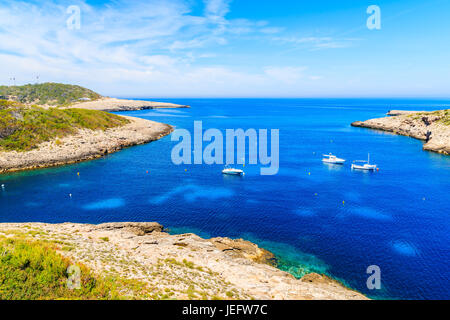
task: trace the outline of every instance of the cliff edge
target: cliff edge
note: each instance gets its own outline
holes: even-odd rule
[[[450,154],[450,109],[429,112],[419,111],[392,111],[388,112],[388,117],[379,118],[362,121],[353,122],[351,125],[355,127],[362,127],[386,131],[419,139],[424,141],[423,150],[426,150],[448,155]]]
[[[139,283],[139,288],[147,287],[152,298],[191,299],[335,299],[343,300],[354,299],[368,299],[363,295],[350,289],[324,275],[309,274],[300,279],[295,279],[292,275],[273,267],[274,255],[250,242],[240,239],[235,240],[226,238],[203,239],[194,234],[169,235],[159,223],[148,223],[124,222],[95,225],[70,223],[58,224],[26,223],[0,223],[0,237],[14,238],[18,237],[58,244],[57,252],[66,258],[86,266],[97,275],[123,278]],[[134,290],[130,288],[125,290],[130,296]],[[149,297],[131,296],[136,299]]]

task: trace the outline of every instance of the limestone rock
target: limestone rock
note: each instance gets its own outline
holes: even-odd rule
[[[450,124],[448,123],[450,118],[450,110],[442,110],[430,112],[398,111],[393,110],[388,113],[391,116],[387,117],[353,122],[351,125],[355,127],[361,127],[370,128],[407,136],[422,140],[425,142],[423,149],[449,155],[450,153]]]
[[[210,239],[210,240],[214,245],[217,248],[222,251],[246,258],[259,263],[270,264],[268,265],[276,266],[276,259],[274,255],[270,252],[264,249],[260,248],[255,244],[251,242],[241,239],[232,239],[228,238],[218,237]]]
[[[24,152],[9,151],[5,152],[0,151],[0,173],[48,167],[74,163],[99,158],[127,147],[150,142],[157,140],[173,131],[173,127],[169,125],[139,118],[129,117],[125,117],[131,122],[121,127],[110,128],[104,131],[98,130],[81,129],[75,134],[61,138],[57,144],[56,140],[42,143],[35,149]]]
[[[95,226],[95,230],[118,230],[122,229],[127,232],[131,232],[138,236],[143,236],[150,233],[155,232],[163,232],[163,226],[156,222],[119,222],[117,223],[106,223]]]

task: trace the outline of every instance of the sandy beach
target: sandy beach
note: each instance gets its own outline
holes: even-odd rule
[[[40,144],[37,148],[30,151],[22,152],[12,151],[4,152],[0,152],[0,173],[56,166],[94,159],[120,150],[126,147],[145,143],[157,140],[173,131],[173,127],[169,125],[152,121],[131,117],[125,117],[131,121],[126,125],[105,130],[106,131],[82,129],[75,134]]]
[[[180,299],[195,298],[210,298],[217,297],[228,299],[305,299],[309,300],[320,299],[368,299],[363,295],[345,287],[340,283],[326,276],[310,273],[299,279],[272,266],[273,254],[250,242],[240,239],[234,240],[227,238],[204,239],[194,234],[171,235],[163,231],[163,227],[157,223],[135,223],[109,223],[97,225],[68,223],[60,224],[20,223],[0,223],[0,233],[9,237],[22,236],[59,243],[63,249],[58,252],[74,261],[83,263],[100,275],[116,275],[145,282],[160,292],[170,292],[172,298]]]

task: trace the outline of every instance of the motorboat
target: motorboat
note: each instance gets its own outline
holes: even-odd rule
[[[222,170],[223,175],[224,174],[233,175],[243,175],[245,174],[243,170],[239,169],[231,168],[226,168]]]
[[[327,155],[323,155],[324,158],[321,160],[325,163],[336,164],[344,164],[346,160],[337,157],[331,153]]]

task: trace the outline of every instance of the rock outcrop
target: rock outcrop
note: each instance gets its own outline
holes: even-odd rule
[[[112,112],[117,111],[129,111],[149,109],[166,108],[190,108],[186,105],[180,105],[171,103],[157,102],[151,101],[131,100],[112,98],[102,98],[97,100],[72,104],[69,108],[79,108]]]
[[[416,111],[398,110],[391,110],[385,115],[391,116],[408,115],[420,112],[426,112],[424,111]]]
[[[264,263],[269,265],[276,266],[276,259],[274,255],[270,252],[264,249],[260,248],[255,244],[251,242],[241,239],[234,239],[218,237],[210,239],[214,246],[220,250],[229,254],[234,255],[238,257],[243,257],[259,263]]]
[[[97,225],[96,230],[118,231],[120,230],[133,233],[138,236],[143,236],[150,233],[155,232],[163,232],[163,226],[156,222],[120,222],[116,223],[106,223]]]
[[[124,148],[157,140],[173,131],[173,127],[169,125],[152,121],[131,117],[126,117],[131,122],[123,126],[108,129],[104,131],[100,130],[96,130],[80,129],[76,134],[40,144],[38,148],[24,152],[11,151],[5,152],[0,152],[0,173],[40,168],[56,166],[94,159],[120,150]]]
[[[194,234],[171,235],[163,231],[163,227],[157,223],[137,223],[122,222],[96,225],[67,223],[61,224],[21,223],[0,223],[0,236],[13,237],[28,237],[33,240],[42,240],[60,245],[59,253],[72,261],[84,264],[100,276],[105,275],[146,283],[160,297],[168,297],[178,299],[318,299],[367,299],[365,296],[324,275],[309,274],[299,279],[272,266],[273,255],[255,244],[241,239],[236,240],[224,238],[203,239]]]
[[[450,110],[438,110],[440,111],[426,112],[400,111],[390,111],[388,117],[353,122],[351,125],[357,127],[362,127],[381,130],[411,137],[425,141],[423,149],[449,155],[450,153]]]

